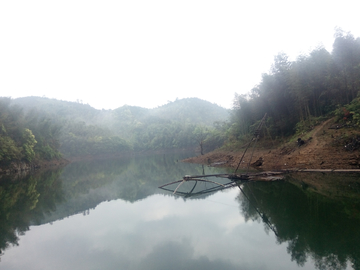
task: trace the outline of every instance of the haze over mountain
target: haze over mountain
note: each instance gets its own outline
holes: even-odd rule
[[[211,126],[216,121],[224,121],[229,119],[229,110],[220,106],[198,98],[190,98],[178,99],[153,109],[144,108],[136,106],[125,105],[113,110],[99,110],[92,107],[88,104],[84,104],[79,102],[73,102],[65,101],[43,97],[38,97],[32,96],[13,99],[11,104],[16,104],[20,106],[27,112],[33,109],[41,110],[54,117],[67,118],[74,120],[79,120],[89,124],[102,124],[115,119],[123,115],[123,119],[117,119],[125,123],[131,121],[143,121],[147,119],[158,119],[189,122],[195,124],[203,124]]]
[[[267,136],[274,138],[284,138],[309,129],[324,118],[336,115],[338,120],[357,125],[360,113],[358,109],[360,85],[359,81],[360,49],[360,39],[347,32],[337,29],[332,53],[320,46],[307,55],[300,55],[296,61],[292,61],[285,53],[279,53],[275,58],[270,72],[263,74],[261,82],[246,95],[235,95],[231,112],[215,104],[196,98],[179,99],[153,109],[131,106],[123,106],[113,110],[97,110],[86,104],[36,97],[19,98],[14,100],[7,98],[1,98],[0,103],[1,131],[0,138],[3,148],[0,153],[0,158],[9,162],[13,160],[25,160],[29,162],[37,157],[47,159],[58,158],[62,153],[65,157],[107,155],[111,155],[136,151],[149,151],[154,150],[200,148],[205,147],[207,151],[226,145],[242,145],[251,135],[259,120],[267,113]]]
[[[4,101],[10,110],[9,114],[12,114],[11,110],[20,110],[19,114],[24,113],[24,121],[35,136],[34,146],[44,158],[49,159],[56,157],[61,153],[68,158],[76,156],[112,155],[124,152],[164,149],[185,148],[195,149],[198,145],[200,140],[204,140],[203,134],[209,134],[210,130],[215,122],[223,122],[229,120],[229,110],[212,103],[196,98],[181,99],[153,109],[130,106],[123,106],[114,110],[98,110],[87,104],[57,100],[41,97],[25,97],[11,100],[5,98]],[[221,140],[211,147],[219,147]],[[56,149],[58,144],[60,145],[59,154]]]

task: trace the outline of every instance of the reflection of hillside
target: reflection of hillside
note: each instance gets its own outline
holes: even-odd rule
[[[186,157],[184,154],[163,154],[159,155],[138,156],[128,159],[119,159],[81,162],[68,165],[65,169],[61,177],[63,184],[63,188],[66,200],[57,207],[57,211],[48,216],[43,222],[45,223],[57,220],[72,215],[80,213],[87,213],[89,209],[94,209],[100,202],[120,199],[131,202],[133,202],[144,199],[149,196],[162,192],[158,188],[158,186],[167,182],[182,178],[186,174],[202,174],[202,167],[198,165],[176,162]],[[206,168],[209,172],[216,170],[213,168]]]
[[[80,213],[86,213],[87,210],[94,208],[100,203],[107,200],[111,200],[114,195],[112,190],[107,190],[106,187],[119,178],[121,174],[125,171],[129,163],[129,160],[123,159],[115,159],[113,160],[96,160],[72,163],[65,167],[64,171],[61,177],[64,195],[65,200],[61,204],[57,205],[57,210],[47,215],[45,219],[42,220],[41,224],[50,222]]]
[[[353,173],[311,173],[313,174],[305,173],[297,173],[292,175],[289,179],[290,182],[305,189],[309,192],[313,192],[318,193],[331,198],[340,200],[346,198],[351,199],[360,200],[360,175]]]
[[[73,163],[62,169],[47,171],[40,171],[36,174],[15,181],[11,177],[7,178],[3,177],[0,183],[0,252],[10,245],[16,245],[18,240],[17,235],[26,232],[30,225],[38,225],[58,220],[79,213],[87,213],[103,201],[120,199],[131,202],[138,201],[161,191],[157,187],[162,184],[176,179],[180,179],[186,174],[202,174],[202,166],[176,162],[186,157],[182,154],[140,156],[127,159],[101,160]],[[213,172],[215,168],[206,168],[207,172]]]
[[[31,224],[40,222],[46,214],[56,210],[56,205],[63,200],[63,196],[61,186],[61,181],[58,180],[61,173],[61,169],[43,172],[39,172],[34,175],[28,175],[20,179],[14,180],[13,177],[2,177],[0,184],[0,251],[2,251],[10,245],[17,245],[18,239],[18,235],[26,232]]]
[[[360,248],[358,244],[360,241],[360,199],[349,199],[335,200],[317,193],[307,191],[287,182],[281,182],[279,183],[254,183],[245,185],[244,190],[251,201],[246,200],[243,195],[239,195],[239,199],[241,204],[241,209],[244,214],[246,219],[260,220],[259,216],[253,207],[256,207],[268,217],[271,223],[276,227],[278,243],[288,242],[288,252],[291,256],[299,265],[303,265],[311,257],[315,262],[317,269],[345,269],[348,260],[352,262],[355,269],[359,269],[360,265]]]

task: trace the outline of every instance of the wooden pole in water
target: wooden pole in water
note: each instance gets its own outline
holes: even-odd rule
[[[259,138],[261,129],[265,121],[266,115],[267,115],[266,112],[258,127],[254,134],[255,137],[256,135],[256,139],[254,144],[253,149],[248,165],[247,169],[246,174],[248,174],[248,172],[252,158],[254,153],[255,147],[256,144]]]
[[[263,124],[264,124],[267,113],[265,113],[265,114],[258,126],[254,133],[253,137],[251,139],[240,160],[237,167],[234,172],[235,175],[237,171],[238,170],[241,163],[244,157],[246,152],[251,144],[251,143],[255,138],[255,141],[252,154],[248,164],[246,175],[248,172],[248,171],[251,161],[254,151],[255,146],[260,134],[260,130],[261,130]]]

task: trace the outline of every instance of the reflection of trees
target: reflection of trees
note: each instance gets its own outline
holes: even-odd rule
[[[149,196],[161,192],[158,186],[174,180],[180,179],[187,174],[199,174],[203,173],[203,168],[199,165],[177,162],[189,156],[182,153],[175,154],[171,153],[169,154],[148,155],[106,160],[96,160],[73,163],[68,165],[61,176],[62,180],[65,199],[63,203],[57,206],[57,211],[46,217],[42,222],[51,222],[72,215],[84,212],[94,208],[103,201],[107,201],[121,199],[126,201],[133,202],[144,199]],[[208,173],[219,169],[211,168],[205,168],[205,172]]]
[[[126,188],[119,189],[118,197],[132,202],[141,199],[143,199],[155,193],[159,193],[161,190],[157,188],[163,184],[182,179],[186,175],[200,175],[204,173],[210,173],[219,170],[215,168],[205,168],[202,166],[193,164],[176,162],[187,157],[183,154],[164,154],[162,155],[153,155],[145,157],[136,157],[123,175],[123,180],[128,184]],[[170,194],[167,191],[166,194]]]
[[[267,216],[269,220],[275,227],[278,235],[277,239],[279,243],[288,242],[288,252],[295,261],[302,267],[309,256],[315,261],[315,264],[318,269],[345,269],[347,260],[351,261],[356,269],[360,269],[360,230],[360,217],[359,213],[360,207],[360,200],[337,200],[304,190],[289,183],[285,182],[261,183],[259,182],[246,184],[243,189],[249,200],[245,199],[241,193],[238,197],[239,201],[246,220],[255,220],[260,221],[259,215],[254,208],[256,207]]]
[[[48,213],[56,209],[56,203],[62,200],[61,189],[61,183],[59,180],[60,170],[48,171],[34,175],[30,175],[14,181],[11,177],[2,177],[0,184],[0,251],[4,250],[11,245],[18,245],[18,235],[24,234],[28,230],[30,225],[35,222],[35,223],[43,217],[45,213]]]
[[[121,199],[131,202],[137,201],[159,192],[158,186],[172,180],[181,178],[186,174],[201,174],[203,170],[202,166],[176,162],[186,156],[180,155],[161,155],[141,156],[128,159],[100,160],[68,164],[64,169],[42,172],[16,180],[10,177],[6,178],[2,176],[0,184],[0,251],[4,250],[10,245],[18,245],[18,235],[26,232],[31,225],[37,225],[50,222],[79,213],[89,213],[89,209],[94,208],[103,201]],[[215,168],[205,168],[205,172],[212,172]]]

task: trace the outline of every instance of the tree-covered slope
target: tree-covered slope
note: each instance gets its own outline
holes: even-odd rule
[[[360,38],[356,38],[351,34],[338,30],[335,34],[332,52],[328,52],[324,47],[317,48],[306,55],[300,55],[295,61],[291,61],[286,54],[280,53],[276,56],[270,72],[263,75],[259,84],[250,91],[248,95],[239,95],[235,98],[231,122],[230,137],[238,139],[249,133],[256,122],[267,113],[268,117],[267,126],[273,138],[288,136],[300,131],[303,127],[310,128],[313,124],[313,118],[330,115],[338,108],[350,103],[358,94],[360,90]]]
[[[65,101],[43,97],[30,96],[28,97],[17,98],[12,100],[12,104],[18,105],[23,109],[25,113],[35,109],[44,112],[49,116],[53,118],[60,119],[70,119],[79,121],[83,121],[89,124],[93,124],[100,123],[104,120],[109,113],[108,111],[98,110],[94,108],[87,104],[83,104],[79,102],[75,102]]]
[[[59,158],[61,156],[58,149],[59,147],[59,132],[60,130],[58,125],[38,115],[33,113],[25,115],[21,107],[17,105],[11,105],[11,98],[0,98],[0,165],[7,166],[14,162],[24,162],[31,163],[33,160]]]
[[[5,111],[0,119],[0,124],[4,126],[2,139],[1,154],[7,160],[25,160],[28,155],[36,156],[29,150],[33,149],[39,159],[51,159],[60,156],[59,151],[67,158],[78,156],[101,155],[114,155],[135,150],[135,151],[182,148],[195,148],[199,144],[197,137],[200,129],[204,135],[203,139],[210,134],[210,129],[214,122],[227,120],[228,110],[206,101],[195,98],[191,98],[175,101],[154,109],[149,109],[133,106],[123,106],[114,110],[97,110],[86,104],[32,96],[14,99],[3,98],[4,102],[2,107]],[[12,130],[11,125],[22,130],[20,135],[16,132],[9,137],[5,135],[4,130]],[[31,143],[25,133],[24,128],[28,128],[35,140]],[[8,112],[11,112],[12,117],[19,118],[19,121],[6,121]],[[25,149],[22,144],[24,140],[28,140],[29,147]],[[7,139],[12,136],[16,136],[11,141]]]
[[[160,118],[164,119],[177,121],[182,122],[187,122],[197,124],[202,124],[212,126],[214,122],[219,121],[224,121],[228,120],[229,114],[229,110],[215,104],[196,98],[187,98],[183,99],[178,99],[173,102],[170,102],[153,110],[152,114]]]
[[[196,98],[187,98],[172,102],[154,109],[148,109],[131,106],[123,106],[113,111],[113,118],[111,124],[111,129],[121,136],[132,142],[134,149],[139,150],[169,149],[172,148],[196,148],[200,143],[198,138],[199,130],[202,130],[203,135],[201,140],[205,141],[206,138],[210,138],[211,133],[215,132],[214,123],[218,122],[225,121],[229,118],[229,110],[212,103]],[[223,139],[215,139],[208,143],[208,151],[220,146],[223,142]]]
[[[193,124],[204,124],[210,126],[217,121],[226,121],[229,116],[229,110],[207,101],[196,98],[192,98],[178,99],[174,101],[153,109],[125,105],[114,110],[98,110],[92,107],[88,104],[84,104],[77,102],[72,102],[40,97],[31,96],[13,99],[12,104],[19,105],[26,112],[36,109],[46,112],[47,115],[62,119],[69,119],[83,121],[88,124],[107,125],[108,127],[116,125],[129,124],[135,124],[138,122],[150,122],[166,120],[185,122]]]
[[[184,99],[178,99],[174,101],[153,109],[149,109],[133,106],[128,106],[126,105],[116,109],[113,112],[114,123],[120,126],[123,125],[136,125],[140,123],[145,123],[149,124],[159,122],[157,123],[172,121],[193,124],[201,124],[211,126],[217,121],[226,121],[229,117],[229,110],[207,101],[196,98],[186,98]]]

